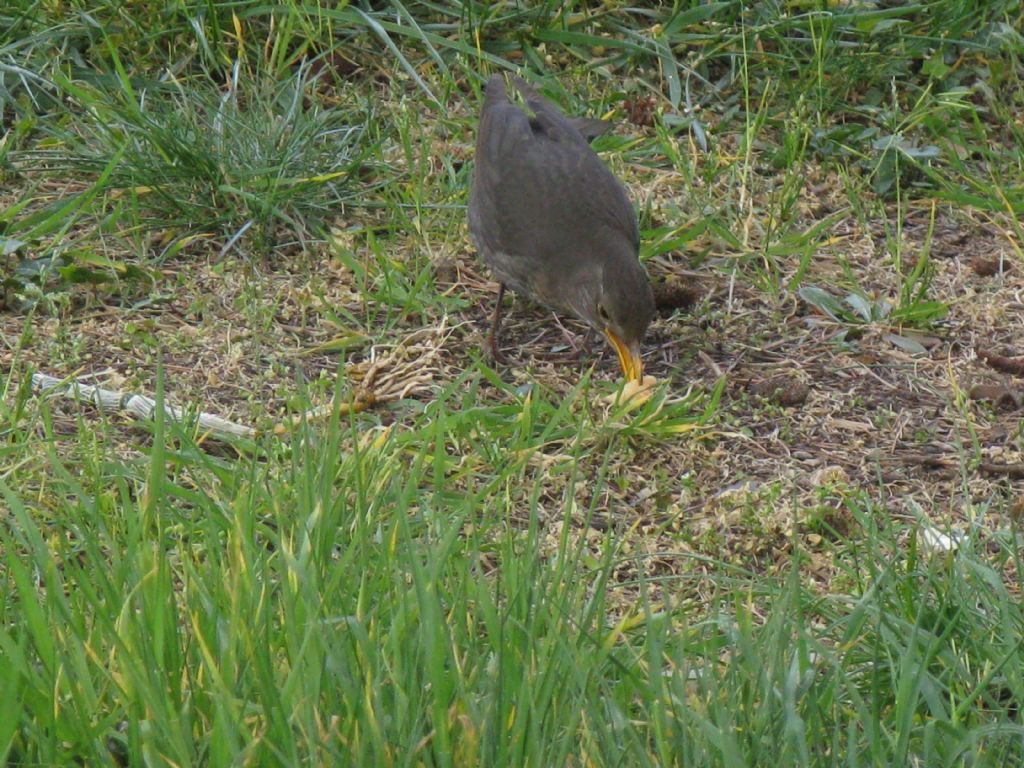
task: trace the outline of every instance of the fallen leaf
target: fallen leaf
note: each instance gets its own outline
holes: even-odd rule
[[[636,407],[649,399],[658,380],[655,376],[645,375],[641,383],[635,380],[628,380],[621,389],[604,397],[603,400],[606,404],[613,405],[629,403],[631,407]]]

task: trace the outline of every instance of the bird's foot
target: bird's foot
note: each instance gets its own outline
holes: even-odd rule
[[[493,337],[489,337],[487,344],[487,349],[493,362],[504,367],[510,367],[514,362],[506,355],[502,352],[497,343],[497,340]]]
[[[563,337],[570,348],[569,352],[561,353],[563,352],[552,353],[548,359],[558,359],[573,362],[579,360],[587,349],[590,343],[592,329],[588,327],[582,337],[565,327],[560,320],[557,315],[553,315],[554,322],[561,332]]]

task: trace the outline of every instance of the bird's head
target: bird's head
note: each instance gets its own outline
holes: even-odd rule
[[[596,330],[602,333],[616,351],[620,365],[627,380],[641,381],[643,377],[640,344],[655,313],[653,292],[646,274],[635,255],[630,254],[629,258],[615,258],[593,263],[584,277],[576,282],[578,289],[571,304],[576,313]]]

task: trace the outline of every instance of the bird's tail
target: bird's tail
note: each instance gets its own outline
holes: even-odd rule
[[[500,74],[493,74],[489,79],[485,89],[484,110],[495,105],[509,103],[503,76]]]

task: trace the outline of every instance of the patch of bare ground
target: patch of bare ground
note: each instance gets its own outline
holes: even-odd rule
[[[897,228],[895,220],[863,228],[851,216],[836,223],[829,246],[816,252],[805,281],[840,287],[851,273],[863,294],[895,302],[900,280],[884,232],[902,230],[902,265],[930,250],[930,298],[947,304],[949,315],[927,331],[915,331],[882,321],[860,324],[837,322],[788,291],[774,297],[745,280],[735,257],[721,255],[687,283],[703,295],[691,312],[669,314],[655,321],[646,341],[646,370],[680,390],[694,386],[710,391],[721,376],[727,379],[719,423],[710,435],[636,443],[611,465],[581,470],[588,480],[604,470],[610,479],[596,501],[584,481],[577,494],[580,545],[600,549],[604,531],[612,527],[626,557],[617,572],[621,579],[700,573],[705,555],[758,571],[788,571],[795,536],[807,558],[806,575],[824,587],[836,573],[834,541],[856,533],[857,524],[845,500],[869,501],[876,513],[941,530],[1005,529],[1024,492],[1020,364],[1024,355],[1019,339],[1022,281],[1012,269],[978,273],[979,258],[1013,265],[1015,256],[1006,234],[972,220],[968,213],[946,210],[915,204]],[[536,377],[556,389],[567,389],[581,363],[554,366],[546,358],[567,342],[544,311],[517,302],[507,321],[504,345],[530,364],[530,372],[508,371],[506,377]],[[654,278],[678,280],[679,262],[661,259],[650,265]],[[614,374],[614,357],[594,343],[584,365],[599,355],[602,375]],[[564,500],[561,483],[553,483],[543,501],[560,511]],[[893,336],[913,339],[926,352],[911,355]],[[483,334],[488,306],[476,309],[474,326]],[[553,550],[561,531],[557,511],[550,537]],[[1005,576],[1011,585],[1017,580],[1011,563]],[[475,274],[466,290],[481,290]]]
[[[726,253],[711,239],[691,245],[705,257],[695,268],[688,254],[664,254],[649,262],[662,309],[645,342],[645,368],[680,393],[692,387],[709,391],[724,377],[724,397],[709,428],[670,439],[632,439],[606,464],[586,458],[576,468],[574,531],[580,545],[600,548],[605,532],[613,530],[625,556],[617,572],[619,579],[687,573],[700,577],[706,555],[758,571],[788,571],[795,538],[800,536],[809,580],[826,588],[835,573],[835,541],[857,533],[846,499],[871,499],[879,514],[956,530],[989,519],[999,529],[1024,494],[1021,375],[1010,362],[1023,356],[1024,273],[1008,235],[971,214],[921,202],[910,205],[902,221],[860,223],[852,214],[839,217],[809,264],[804,280],[841,291],[853,276],[862,294],[895,302],[901,280],[892,248],[897,232],[903,270],[928,250],[929,298],[948,304],[949,315],[930,330],[911,333],[882,321],[858,324],[835,321],[787,290],[769,291],[754,284],[758,255]],[[108,388],[153,394],[160,352],[169,400],[246,423],[270,424],[305,406],[296,397],[302,380],[314,405],[329,402],[339,370],[347,379],[340,391],[353,392],[375,356],[413,334],[447,323],[440,358],[431,369],[431,384],[445,385],[478,359],[495,297],[494,284],[474,259],[467,240],[432,250],[436,293],[446,300],[409,315],[375,305],[371,290],[325,249],[264,262],[221,259],[200,243],[155,271],[153,286],[72,287],[52,311],[29,316],[9,308],[0,314],[0,365],[20,373],[34,368],[59,377],[89,375]],[[599,381],[618,378],[616,359],[599,338],[586,339],[581,326],[517,298],[508,301],[501,345],[518,364],[498,372],[507,381],[538,384],[566,397],[590,365]],[[530,464],[529,475],[543,485],[538,504],[553,542],[562,532],[565,470],[573,461],[555,446]],[[839,184],[824,177],[808,185],[803,208],[806,220],[845,209]],[[339,310],[388,320],[364,338],[337,320]],[[392,259],[424,259],[411,235],[390,245]],[[401,403],[365,415],[367,426],[406,418]],[[76,408],[57,404],[59,435],[75,432]],[[121,431],[127,452],[147,437],[125,419]],[[897,332],[912,337],[926,352],[913,355],[891,339]],[[513,490],[526,518],[529,492]],[[595,499],[592,480],[602,472],[607,479]],[[431,389],[423,386],[408,396],[429,401]],[[671,199],[671,187],[660,181],[656,197]],[[507,396],[484,386],[482,395]],[[340,348],[349,361],[339,368]]]

